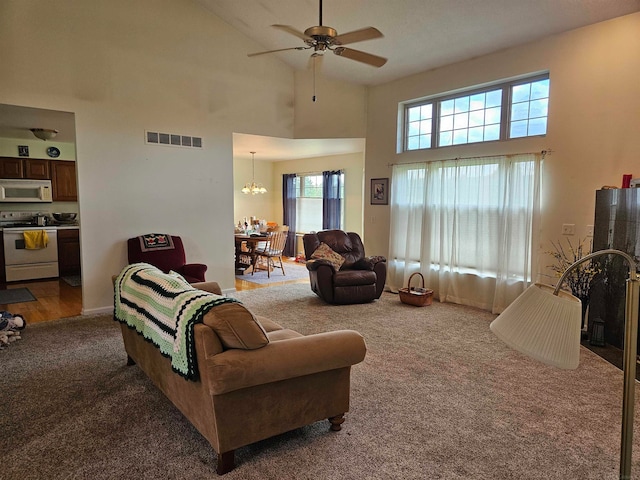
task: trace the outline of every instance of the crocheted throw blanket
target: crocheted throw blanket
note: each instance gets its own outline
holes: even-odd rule
[[[155,267],[145,263],[139,263],[126,266],[117,278],[115,285],[114,314],[115,320],[128,325],[157,347],[163,355],[171,359],[172,370],[190,380],[196,380],[197,364],[194,337],[194,324],[201,323],[205,314],[213,307],[238,300],[195,289],[181,276],[174,272],[166,274]]]

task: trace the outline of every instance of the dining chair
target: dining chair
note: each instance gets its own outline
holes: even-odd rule
[[[264,260],[266,264],[266,268],[269,279],[270,277],[271,268],[281,268],[283,275],[286,275],[283,264],[282,257],[286,242],[289,228],[288,226],[281,226],[269,233],[264,248],[258,248],[254,253],[254,263],[252,271],[252,276],[256,270],[265,269],[261,264]],[[279,264],[275,263],[274,259],[278,260]]]

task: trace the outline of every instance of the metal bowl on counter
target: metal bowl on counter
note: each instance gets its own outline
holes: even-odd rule
[[[53,218],[57,221],[63,223],[67,223],[74,222],[77,216],[77,213],[52,213]]]

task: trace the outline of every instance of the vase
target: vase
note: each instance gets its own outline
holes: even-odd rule
[[[581,305],[581,330],[585,331],[584,330],[586,321],[587,321],[587,314],[589,303],[589,297],[582,297],[581,299],[580,297]]]

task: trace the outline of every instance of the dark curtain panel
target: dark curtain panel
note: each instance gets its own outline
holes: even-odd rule
[[[295,182],[296,174],[283,174],[283,225],[289,226],[288,238],[283,253],[286,256],[291,257],[295,256],[296,228],[296,195]]]
[[[323,171],[323,229],[341,229],[341,206],[342,200],[340,196],[341,188],[341,179],[342,171]]]

